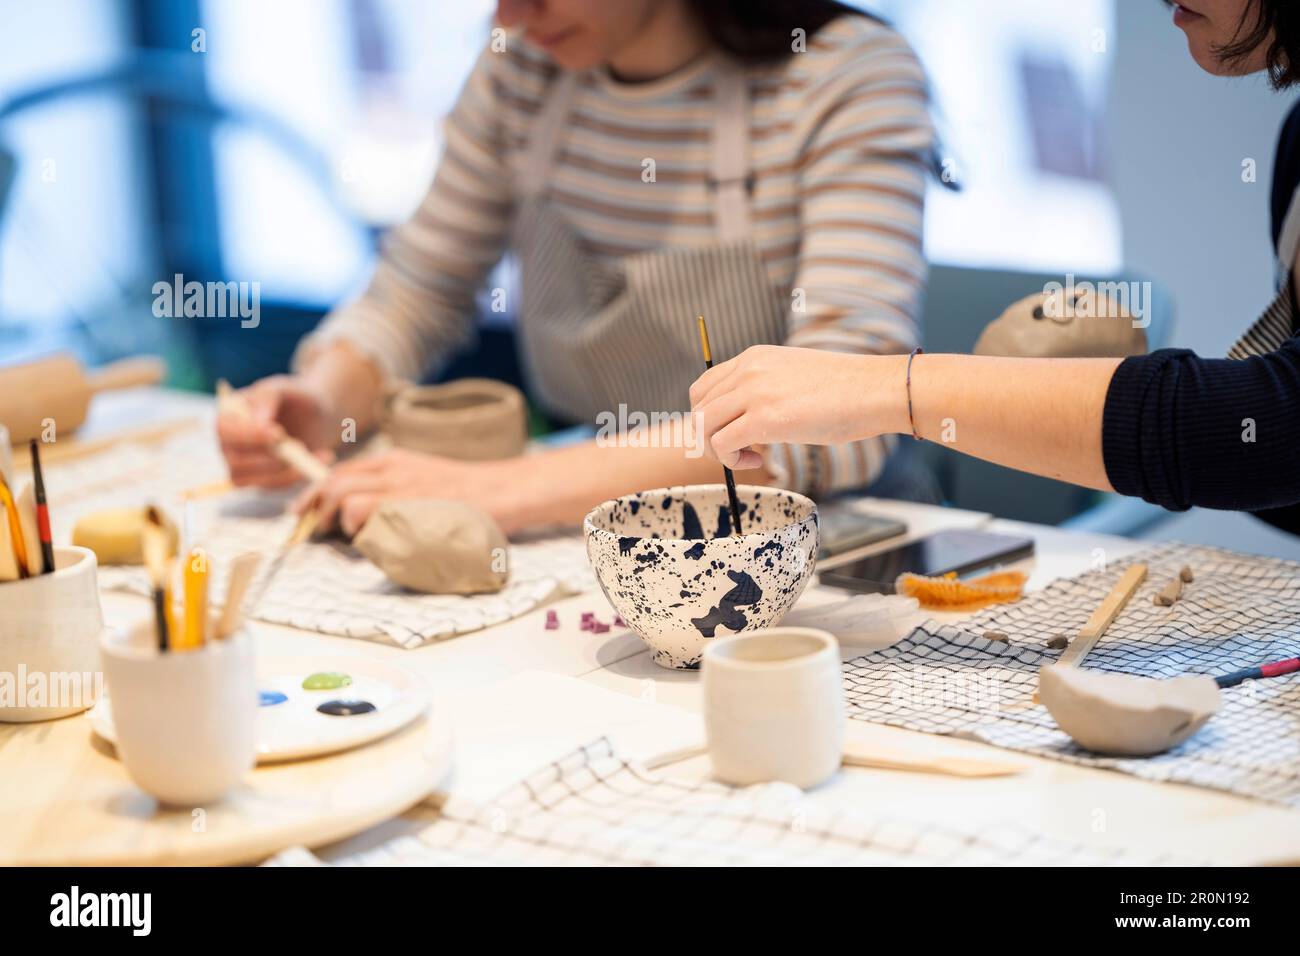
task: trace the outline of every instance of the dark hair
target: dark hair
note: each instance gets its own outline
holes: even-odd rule
[[[793,52],[792,44],[794,31],[801,28],[809,39],[828,23],[842,15],[871,16],[863,11],[832,0],[692,0],[690,7],[716,45],[741,60],[751,62],[770,62],[785,58]]]
[[[1267,42],[1266,67],[1272,85],[1277,91],[1300,83],[1300,6],[1293,0],[1250,0],[1231,41],[1226,44],[1215,48],[1215,53],[1227,64],[1239,63],[1247,59]]]

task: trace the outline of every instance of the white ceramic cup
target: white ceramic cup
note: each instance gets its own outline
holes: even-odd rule
[[[255,765],[258,694],[251,638],[244,628],[225,640],[209,640],[201,649],[159,653],[151,620],[129,629],[108,632],[103,644],[103,658],[118,754],[131,778],[140,788],[167,805],[194,807],[219,799],[238,784]]]
[[[0,584],[0,722],[33,722],[68,716],[88,709],[98,698],[103,685],[99,646],[104,627],[98,592],[95,553],[80,547],[55,547],[55,572]]]
[[[840,651],[835,637],[822,630],[793,627],[777,627],[749,632],[709,643],[702,658],[705,723],[714,776],[725,782],[740,786],[782,780],[807,790],[834,776],[841,763],[844,737],[844,707]]]

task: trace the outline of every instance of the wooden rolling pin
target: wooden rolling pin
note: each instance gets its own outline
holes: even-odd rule
[[[42,438],[46,420],[52,420],[58,438],[71,433],[85,422],[90,400],[102,391],[160,384],[166,373],[166,364],[158,358],[144,356],[111,363],[89,374],[74,356],[60,353],[32,362],[0,369],[0,422],[9,430],[11,443],[16,444]]]

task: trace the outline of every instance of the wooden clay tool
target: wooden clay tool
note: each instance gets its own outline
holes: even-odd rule
[[[1062,654],[1056,666],[1076,666],[1080,664],[1127,603],[1146,577],[1148,569],[1146,564],[1134,564],[1129,567],[1107,596],[1095,610],[1079,633]]]
[[[281,432],[273,447],[274,454],[313,483],[323,480],[329,473],[329,467],[321,461],[299,440]],[[246,400],[235,392],[228,382],[220,380],[217,384],[218,409],[246,420],[252,418],[252,411]]]
[[[729,467],[723,466],[724,479],[727,491],[732,522],[732,533],[736,535],[742,534],[739,505],[735,485],[734,474]],[[697,316],[698,327],[706,370],[713,368],[713,363],[705,319],[703,315]]]
[[[149,574],[154,608],[157,645],[160,652],[165,652],[171,649],[174,627],[169,580],[171,559],[169,542],[164,520],[160,511],[155,506],[149,506],[146,511],[146,518],[142,532],[144,560]]]
[[[1018,774],[1026,768],[1024,764],[1008,761],[964,757],[915,755],[893,749],[870,746],[853,741],[845,741],[842,765],[870,769],[885,769],[969,778],[995,777]],[[644,762],[646,770],[653,770],[708,754],[708,749],[704,746],[695,746],[667,752]]]
[[[57,354],[37,361],[0,370],[0,419],[10,431],[10,441],[16,444],[42,438],[47,420],[52,420],[59,436],[71,433],[85,421],[90,401],[98,393],[109,390],[159,384],[165,376],[166,366],[161,360],[151,357],[133,358],[110,364],[88,375],[76,357],[66,354]]]
[[[237,630],[243,622],[242,605],[248,589],[252,582],[261,561],[260,555],[254,552],[248,552],[234,559],[229,570],[225,603],[216,628],[215,637],[220,640],[227,638]]]

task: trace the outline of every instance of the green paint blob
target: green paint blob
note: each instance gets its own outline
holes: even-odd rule
[[[336,689],[349,686],[354,682],[349,675],[339,672],[318,672],[310,675],[303,680],[302,687],[308,690],[323,690]]]

